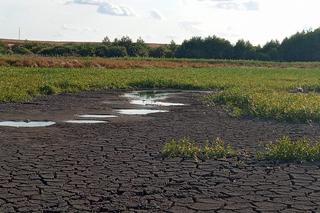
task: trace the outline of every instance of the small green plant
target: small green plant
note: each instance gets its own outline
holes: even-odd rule
[[[290,162],[294,161],[298,162],[307,161],[319,161],[320,159],[320,143],[318,142],[313,142],[307,139],[301,139],[296,141],[292,141],[289,137],[283,137],[279,139],[274,143],[272,143],[266,146],[266,150],[264,152],[258,153],[258,157],[271,160],[282,161],[290,161]]]
[[[207,142],[205,146],[202,149],[202,154],[208,158],[221,158],[225,157],[234,156],[236,153],[234,149],[233,149],[231,145],[225,145],[224,141],[223,141],[219,138],[217,138],[217,139],[211,142]]]
[[[198,156],[201,151],[201,147],[198,145],[192,140],[188,138],[183,138],[183,139],[176,141],[178,140],[173,139],[164,145],[162,152],[164,155],[172,157],[194,157]]]
[[[162,152],[165,156],[174,157],[183,157],[206,158],[217,158],[230,157],[235,155],[236,153],[234,149],[229,145],[225,145],[225,144],[222,140],[218,138],[215,140],[210,142],[206,142],[204,146],[199,145],[195,143],[196,142],[188,138],[182,138],[184,139],[177,140],[173,139],[164,145]]]

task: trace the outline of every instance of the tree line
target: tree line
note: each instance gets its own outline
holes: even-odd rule
[[[143,57],[166,58],[223,59],[263,60],[268,61],[320,61],[320,28],[313,30],[299,32],[291,36],[286,38],[281,42],[273,39],[262,46],[254,46],[249,41],[239,40],[235,44],[231,44],[228,40],[215,36],[211,36],[204,38],[196,37],[186,40],[179,46],[173,41],[169,44],[153,48],[149,46],[140,38],[135,41],[126,36],[112,41],[106,36],[101,43],[68,43],[60,45],[45,43],[29,42],[27,41],[21,44],[17,44],[9,47],[0,43],[0,54],[33,54],[45,56],[58,56],[107,57]]]

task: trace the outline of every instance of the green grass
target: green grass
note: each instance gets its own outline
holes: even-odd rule
[[[176,140],[174,139],[165,144],[162,150],[162,154],[169,157],[173,157],[206,158],[221,158],[234,156],[236,153],[233,148],[229,145],[225,145],[225,144],[221,139],[217,139],[211,142],[207,142],[202,146],[198,144],[194,141],[188,138],[182,138],[184,139]]]
[[[281,162],[309,162],[320,161],[320,141],[312,141],[308,139],[300,139],[296,141],[291,140],[289,137],[283,137],[274,142],[266,145],[265,150],[257,153],[258,159],[263,160],[269,160]],[[231,157],[235,156],[239,154],[231,145],[226,145],[222,140],[218,138],[210,142],[208,141],[202,144],[202,145],[189,138],[182,138],[184,139],[177,140],[173,139],[166,143],[165,144],[162,149],[162,154],[167,157],[180,157],[200,159],[222,158]]]
[[[259,157],[271,160],[278,161],[298,162],[307,161],[319,161],[320,159],[320,143],[318,142],[312,142],[311,140],[305,139],[301,139],[296,141],[292,141],[289,137],[283,137],[275,142],[268,145],[267,146],[265,151],[257,154]]]
[[[17,102],[29,100],[33,97],[41,95],[56,94],[68,92],[75,92],[87,90],[106,89],[161,88],[190,89],[212,89],[219,90],[220,92],[209,95],[204,99],[210,104],[216,104],[223,105],[235,116],[251,116],[266,119],[275,119],[281,121],[304,122],[320,122],[320,96],[318,92],[320,89],[320,68],[277,68],[243,67],[197,68],[181,68],[165,69],[161,68],[139,69],[110,69],[84,68],[79,69],[57,68],[34,68],[0,67],[0,102]],[[295,93],[289,92],[298,87],[304,87],[309,93]]]

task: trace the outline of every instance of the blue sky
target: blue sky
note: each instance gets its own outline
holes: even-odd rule
[[[314,29],[320,27],[319,0],[1,0],[0,13],[0,38],[18,38],[18,28],[21,27],[21,38],[32,40],[59,40],[82,41],[101,41],[106,34],[110,39],[127,35],[135,39],[141,36],[146,42],[167,43],[174,39],[177,43],[193,36],[201,36],[216,35],[227,39],[233,42],[241,38],[249,40],[254,44],[262,44],[271,39],[281,40],[286,36],[302,30]]]

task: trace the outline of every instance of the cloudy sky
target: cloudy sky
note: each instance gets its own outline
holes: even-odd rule
[[[146,42],[167,43],[174,39],[177,43],[193,36],[201,36],[216,35],[227,39],[233,42],[241,38],[249,40],[254,44],[262,44],[271,39],[281,39],[298,31],[312,29],[320,27],[320,0],[314,0],[0,0],[0,38],[18,38],[18,28],[21,27],[21,38],[32,40],[59,40],[82,41],[101,41],[106,34],[110,39],[127,35],[134,39],[141,36]]]

